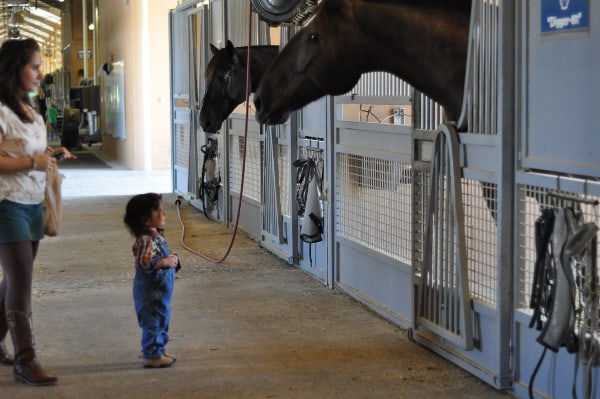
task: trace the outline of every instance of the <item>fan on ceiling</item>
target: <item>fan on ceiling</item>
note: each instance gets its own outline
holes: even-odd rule
[[[270,25],[275,26],[282,24],[290,24],[301,25],[313,14],[317,6],[319,0],[251,0],[254,11],[258,13],[261,19],[265,21]]]

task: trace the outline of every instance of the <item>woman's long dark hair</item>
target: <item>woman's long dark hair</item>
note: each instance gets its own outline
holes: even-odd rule
[[[39,45],[36,40],[30,38],[28,39],[14,39],[5,41],[0,48],[0,101],[13,111],[24,122],[34,122],[31,118],[22,108],[20,104],[22,102],[30,104],[28,93],[23,86],[21,74],[24,68],[31,60],[35,52],[41,51]]]

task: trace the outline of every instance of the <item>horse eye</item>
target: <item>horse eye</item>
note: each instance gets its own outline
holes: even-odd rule
[[[315,42],[319,40],[319,34],[317,33],[311,33],[308,38],[309,41],[314,42]]]

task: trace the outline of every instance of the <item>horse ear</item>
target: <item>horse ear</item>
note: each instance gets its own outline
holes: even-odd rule
[[[213,44],[210,44],[210,48],[213,56],[219,51]]]
[[[229,40],[228,39],[226,46],[227,53],[232,62],[236,64],[240,64],[240,61],[236,52],[234,44]]]

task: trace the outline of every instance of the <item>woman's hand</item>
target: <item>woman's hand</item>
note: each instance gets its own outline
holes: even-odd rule
[[[46,171],[51,163],[56,163],[56,160],[49,155],[46,151],[45,153],[36,153],[31,156],[32,162],[32,169],[38,171]]]
[[[61,147],[53,149],[52,150],[49,146],[47,153],[48,153],[59,162],[66,159],[77,159],[77,156],[73,154],[65,147]]]

